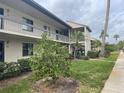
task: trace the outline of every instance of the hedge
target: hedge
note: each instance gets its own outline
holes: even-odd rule
[[[99,52],[97,51],[88,51],[88,56],[91,58],[95,58],[99,57]]]
[[[20,65],[17,63],[9,63],[8,62],[7,67],[8,68],[4,69],[3,74],[3,78],[6,78],[4,79],[8,78],[20,75],[21,71],[20,69]]]
[[[19,59],[21,60],[17,60],[19,61],[17,62],[6,63],[0,62],[0,80],[1,80],[13,77],[20,75],[25,72],[27,72],[31,71],[31,68],[29,64],[29,60],[27,59]]]
[[[4,71],[5,67],[5,63],[1,62],[0,63],[0,73]]]
[[[30,63],[29,59],[19,59],[18,62],[20,65],[21,72],[24,72],[31,71],[31,68],[29,63]]]

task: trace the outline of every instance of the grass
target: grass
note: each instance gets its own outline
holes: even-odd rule
[[[95,61],[84,61],[80,60],[72,63],[71,69],[72,71],[72,75],[75,79],[79,80],[82,84],[81,88],[82,92],[80,93],[100,93],[101,90],[104,85],[104,84],[108,77],[115,63],[115,61],[117,58],[118,53],[114,52],[115,53],[112,53],[110,57],[104,59],[104,61],[99,60]],[[5,88],[0,90],[0,93],[31,93],[31,88],[32,82],[30,80],[26,79],[20,81],[16,84],[8,86]]]
[[[100,93],[100,92],[103,87],[105,82],[108,78],[111,72],[117,58],[118,54],[117,52],[113,52],[110,57],[101,60],[89,61],[78,61],[73,63],[71,68],[73,72],[73,74],[72,74],[74,78],[78,80],[82,83],[82,87],[81,88],[82,92],[80,93]]]
[[[110,61],[115,61],[117,58],[117,54],[118,56],[119,52],[112,52],[111,56],[107,58],[106,58],[103,60]]]
[[[13,85],[7,86],[7,87],[0,90],[0,93],[32,93],[30,91],[32,83],[29,79],[25,79],[18,82],[18,83]]]

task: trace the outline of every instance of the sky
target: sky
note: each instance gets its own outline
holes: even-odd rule
[[[100,34],[104,26],[105,13],[106,7],[106,0],[33,0],[35,1],[44,7],[51,12],[64,21],[70,20],[75,22],[87,25],[92,29],[92,33],[91,34],[94,38],[98,38],[99,39]],[[124,0],[111,0],[110,18],[109,23],[108,33],[109,37],[107,38],[107,42],[112,43],[117,43],[117,41],[112,37],[116,34],[120,35],[119,41],[120,40],[124,40]]]

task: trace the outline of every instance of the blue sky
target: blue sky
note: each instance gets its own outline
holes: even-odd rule
[[[102,28],[103,30],[105,16],[106,2],[106,0],[33,0],[35,1],[50,11],[61,19],[65,21],[67,20],[71,20],[76,22],[84,24],[89,25],[93,32],[91,33],[93,37],[98,38],[99,38]],[[124,40],[124,0],[111,0],[111,9],[110,16],[109,27],[108,31],[109,37],[106,42],[115,43],[115,39],[113,37],[114,34],[119,34],[120,36],[120,40]]]

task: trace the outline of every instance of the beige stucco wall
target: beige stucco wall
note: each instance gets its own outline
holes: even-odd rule
[[[64,30],[54,25],[54,23],[51,24],[49,23],[44,22],[42,19],[38,19],[27,14],[10,7],[5,5],[1,3],[0,4],[0,8],[4,8],[4,16],[12,20],[4,20],[4,27],[3,32],[6,31],[14,32],[27,35],[35,36],[40,37],[42,33],[43,29],[43,26],[47,26],[50,27],[50,33],[54,33],[50,35],[50,38],[55,39],[56,39],[56,30],[61,30],[59,31]],[[20,37],[15,35],[7,34],[9,35],[5,34],[4,34],[0,32],[0,40],[4,41],[5,43],[4,48],[5,62],[16,62],[17,60],[18,59],[23,58],[22,55],[22,43],[26,42],[29,43],[34,43],[35,41],[36,40],[26,37],[28,38],[24,37]],[[25,17],[29,19],[33,20],[34,26],[35,27],[33,32],[23,31],[22,29],[22,25],[14,22],[12,21],[14,20],[18,22],[22,22],[22,17]]]
[[[14,37],[7,36],[2,34],[2,36],[0,33],[0,40],[3,41],[4,41],[4,61],[7,62],[17,62],[17,59],[26,58],[22,56],[22,43],[33,43],[35,46],[35,41],[32,40],[27,38],[20,37],[16,37],[12,36]]]
[[[10,39],[7,44],[7,42],[5,42],[5,62],[11,62],[9,61],[13,62],[16,62],[17,60],[18,59],[22,57],[22,42],[19,40]]]
[[[50,35],[50,38],[55,39],[56,39],[56,30],[60,30],[58,31],[64,30],[54,25],[54,23],[51,24],[49,23],[44,22],[42,19],[38,19],[31,16],[27,14],[17,10],[13,8],[12,8],[0,3],[0,7],[3,8],[4,8],[4,12],[5,12],[4,14],[5,16],[10,18],[11,20],[7,20],[4,21],[4,30],[8,31],[15,32],[23,34],[31,35],[40,37],[41,36],[43,31],[44,31],[43,26],[47,26],[50,27],[50,33],[54,33]],[[10,21],[12,20],[16,20],[18,22],[22,22],[22,17],[23,17],[33,20],[34,25],[32,26],[34,26],[34,30],[33,32],[23,31],[22,28],[22,24],[14,23],[16,22]]]

